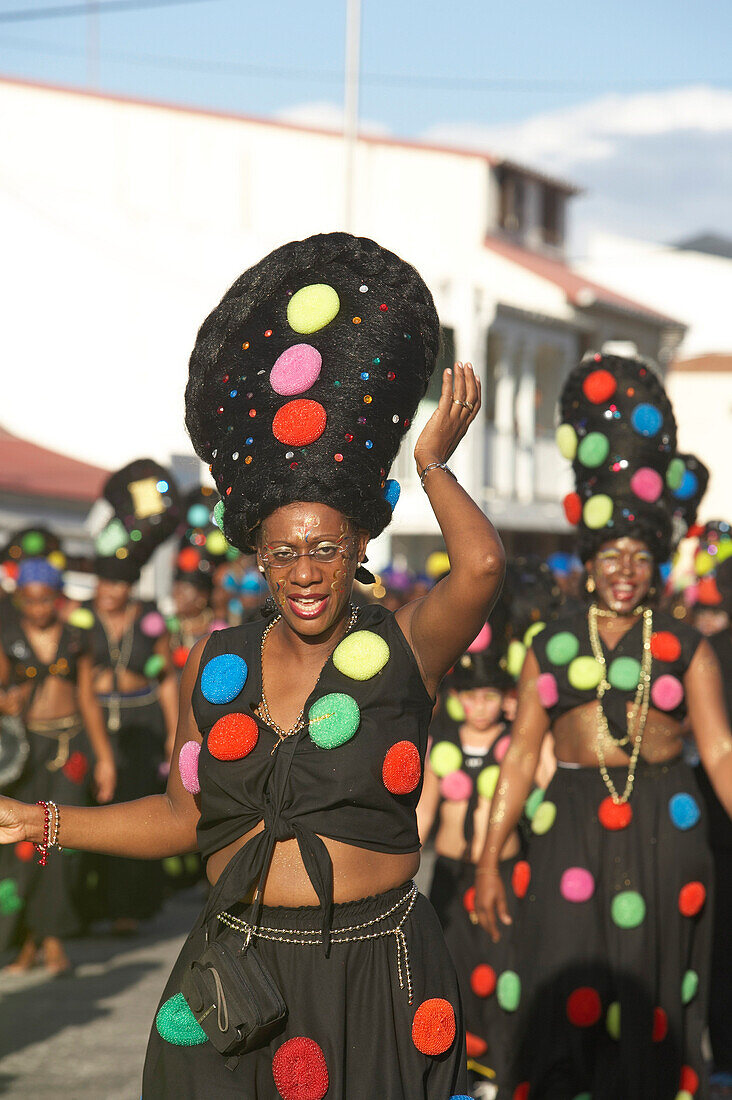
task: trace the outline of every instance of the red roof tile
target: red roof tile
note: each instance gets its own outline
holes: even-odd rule
[[[560,287],[565,293],[569,302],[574,306],[586,307],[596,302],[623,311],[646,317],[659,325],[680,325],[680,322],[598,284],[573,270],[562,261],[532,251],[500,237],[488,236],[485,241],[486,247],[504,258],[525,268]]]
[[[0,491],[11,492],[16,494],[92,502],[99,497],[109,471],[68,456],[57,453],[15,436],[0,427]]]
[[[673,372],[701,372],[728,373],[732,372],[732,355],[724,353],[710,353],[703,355],[674,361],[670,369]]]

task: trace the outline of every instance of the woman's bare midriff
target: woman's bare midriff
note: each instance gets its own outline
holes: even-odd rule
[[[333,868],[333,901],[338,904],[379,894],[399,886],[413,877],[419,868],[420,852],[397,854],[376,852],[323,837],[323,841],[331,857]],[[276,843],[265,887],[263,900],[266,905],[291,907],[317,905],[319,901],[305,869],[296,839]],[[211,884],[215,883],[234,854],[250,839],[264,829],[261,822],[256,828],[212,855],[207,862],[207,875]]]
[[[77,713],[75,685],[57,677],[49,677],[41,686],[34,698],[30,709],[26,716],[29,721],[35,720],[40,721],[61,720]]]
[[[597,731],[598,703],[593,701],[563,714],[554,724],[552,730],[555,742],[555,754],[558,762],[598,767],[597,744]],[[664,714],[651,708],[648,713],[640,754],[642,759],[651,763],[664,763],[677,757],[682,752],[683,732],[682,725]],[[606,743],[603,748],[607,767],[628,767],[629,754],[618,748]],[[631,710],[631,703],[626,708]]]
[[[129,694],[141,691],[150,686],[148,680],[144,677],[127,669],[119,669],[118,676],[117,690],[124,694]],[[96,694],[101,695],[110,694],[115,691],[114,676],[111,669],[98,669],[95,674],[93,687]]]
[[[435,840],[435,850],[437,854],[455,860],[466,860],[477,863],[484,846],[489,820],[491,802],[481,798],[475,810],[473,819],[474,831],[470,852],[466,853],[466,843],[464,833],[464,824],[468,806],[468,800],[456,801],[446,800],[442,803],[440,813],[440,822]],[[511,858],[519,853],[520,845],[518,834],[514,830],[507,840],[500,857],[502,859]]]

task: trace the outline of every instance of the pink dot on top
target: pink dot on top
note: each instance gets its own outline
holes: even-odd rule
[[[489,623],[485,623],[472,643],[468,646],[468,653],[474,653],[481,652],[486,649],[490,645],[492,638],[492,630]]]
[[[494,757],[498,764],[502,762],[508,750],[510,743],[510,735],[505,735],[497,741],[494,747]]]
[[[301,343],[287,348],[277,359],[270,373],[270,384],[275,392],[284,396],[292,396],[306,391],[316,382],[321,372],[322,362],[321,354],[312,345]]]
[[[592,874],[584,868],[578,867],[569,867],[562,875],[560,886],[560,892],[567,901],[579,903],[589,900],[593,895],[595,887],[595,882]]]
[[[471,777],[461,770],[457,770],[443,777],[440,784],[440,789],[443,797],[451,801],[460,801],[468,799],[472,793],[473,783]]]
[[[537,692],[542,706],[548,709],[556,705],[559,697],[557,682],[555,676],[551,673],[542,673],[537,680]]]
[[[178,765],[182,784],[186,791],[193,794],[201,793],[198,775],[198,765],[200,750],[200,744],[192,740],[185,742],[180,751]]]
[[[229,628],[229,624],[226,620],[216,619],[211,623],[210,630],[212,632],[220,630],[225,630]]]
[[[640,467],[633,475],[630,482],[630,487],[635,495],[644,502],[653,503],[659,499],[663,491],[663,481],[660,474],[655,470],[649,467]]]
[[[682,684],[676,677],[666,674],[658,678],[653,685],[651,691],[651,699],[654,706],[662,711],[671,711],[677,708],[683,699],[684,691]]]
[[[166,628],[164,619],[160,613],[156,611],[151,611],[144,615],[140,621],[140,629],[147,637],[159,637],[164,633]]]

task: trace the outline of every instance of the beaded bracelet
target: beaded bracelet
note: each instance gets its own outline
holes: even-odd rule
[[[61,851],[61,847],[58,843],[60,820],[60,814],[56,802],[40,800],[35,804],[44,807],[44,817],[43,838],[41,843],[33,845],[39,854],[38,866],[46,867],[48,852],[51,848],[56,847]]]
[[[425,491],[425,477],[428,472],[434,469],[439,468],[443,470],[456,480],[455,476],[446,463],[440,462],[431,462],[425,466],[420,476],[420,482],[421,486]]]

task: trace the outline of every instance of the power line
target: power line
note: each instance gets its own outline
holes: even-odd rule
[[[34,22],[51,19],[80,16],[92,14],[96,15],[148,9],[188,4],[212,2],[212,0],[108,0],[103,4],[87,0],[87,2],[68,5],[57,5],[34,9],[17,9],[6,11],[0,11],[0,23]]]

